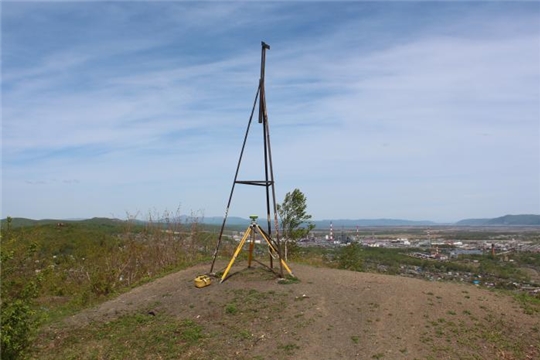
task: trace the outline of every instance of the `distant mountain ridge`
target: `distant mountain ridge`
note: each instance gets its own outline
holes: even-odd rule
[[[436,222],[425,220],[416,221],[400,219],[339,219],[335,220],[328,220],[312,221],[317,226],[322,226],[327,227],[331,222],[334,227],[345,227],[368,226],[427,226],[438,225]]]
[[[427,220],[416,221],[400,219],[341,219],[315,220],[311,222],[318,228],[328,228],[331,222],[336,229],[341,227],[350,228],[358,226],[364,227],[369,226],[434,226],[444,225],[465,226],[540,226],[540,215],[534,214],[524,214],[520,215],[507,215],[495,218],[464,219],[454,223],[439,223]],[[60,222],[79,222],[101,224],[122,222],[126,220],[95,217],[90,219],[50,219],[36,220],[24,218],[13,218],[12,223],[13,227],[52,224]],[[208,225],[221,225],[223,222],[223,217],[205,217],[197,219],[193,219],[184,215],[177,218],[167,220],[173,222],[188,222],[192,220]],[[225,225],[230,226],[248,226],[251,220],[239,217],[229,216]],[[6,219],[2,219],[1,222],[2,227],[6,225]],[[146,223],[142,220],[134,220],[138,223]],[[259,218],[259,222],[267,220]]]
[[[421,220],[417,221],[401,219],[333,219],[313,220],[312,222],[316,227],[323,228],[328,227],[331,223],[335,228],[343,227],[350,228],[358,226],[432,226],[445,225],[468,226],[540,226],[540,215],[532,214],[526,214],[522,215],[507,215],[495,218],[475,219],[466,219],[453,223],[440,223],[428,220]],[[238,217],[228,217],[226,224],[233,226],[243,225],[248,226],[251,220]],[[223,221],[223,217],[209,217],[201,219],[201,223],[216,225],[221,225]],[[260,217],[258,221],[262,221]]]
[[[520,215],[507,215],[495,218],[487,219],[467,219],[456,222],[455,225],[462,226],[513,226],[517,225],[526,226],[540,226],[540,215],[530,214],[524,214]]]

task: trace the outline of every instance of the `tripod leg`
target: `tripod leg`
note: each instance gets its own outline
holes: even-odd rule
[[[287,270],[290,275],[294,277],[294,275],[291,270],[286,263],[280,256],[280,252],[278,250],[264,231],[258,226],[259,231],[271,250],[272,251],[278,255],[280,261],[280,265],[281,265]],[[282,274],[279,275],[282,276]],[[271,254],[270,257],[272,256]]]
[[[238,255],[243,247],[247,239],[251,233],[251,227],[248,227],[235,252],[233,256],[221,278],[220,283],[222,283],[226,277]]]
[[[288,272],[291,276],[295,277],[291,270],[283,259],[281,259],[281,263],[283,266]]]
[[[253,231],[252,230],[251,235],[249,248],[248,261],[248,268],[251,268],[251,265],[253,257],[254,242],[255,232]]]

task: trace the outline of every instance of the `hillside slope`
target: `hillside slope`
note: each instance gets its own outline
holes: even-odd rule
[[[248,270],[245,263],[239,262],[233,268],[233,275],[223,283],[198,289],[193,286],[194,277],[209,270],[209,265],[200,265],[165,277],[137,288],[95,308],[84,311],[45,331],[36,345],[35,358],[44,359],[69,358],[113,358],[248,359],[445,359],[468,358],[499,359],[534,359],[540,357],[540,313],[527,314],[512,297],[465,284],[431,282],[403,277],[320,268],[296,264],[289,264],[300,281],[282,285],[260,265]],[[126,320],[131,316],[135,319],[132,323]]]

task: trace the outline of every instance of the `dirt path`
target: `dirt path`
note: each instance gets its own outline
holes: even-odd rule
[[[139,287],[99,306],[66,319],[67,325],[78,327],[96,321],[110,321],[122,315],[135,312],[162,313],[182,319],[190,319],[202,325],[209,335],[206,344],[220,349],[220,354],[210,358],[227,358],[233,354],[235,358],[284,359],[409,359],[422,358],[451,359],[472,357],[509,359],[518,358],[529,359],[540,358],[540,314],[527,315],[511,297],[465,284],[432,282],[404,277],[355,272],[290,264],[299,282],[282,285],[260,265],[248,270],[245,263],[240,262],[233,267],[234,275],[222,284],[216,281],[210,286],[200,289],[193,287],[193,278],[210,270],[208,263],[175,273]],[[519,341],[524,344],[516,351],[515,341]]]

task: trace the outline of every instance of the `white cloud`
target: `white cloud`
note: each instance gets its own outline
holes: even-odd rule
[[[384,11],[368,17],[366,6],[350,5],[359,10],[329,21],[325,12],[306,3],[307,12],[294,12],[282,4],[267,4],[265,9],[239,2],[215,7],[165,3],[158,6],[105,4],[103,18],[98,18],[96,9],[80,19],[82,28],[99,24],[103,27],[87,39],[79,32],[72,43],[66,35],[59,48],[46,48],[27,64],[8,62],[3,71],[3,146],[4,190],[3,211],[28,212],[23,202],[9,194],[42,200],[35,202],[36,214],[47,214],[49,201],[68,187],[72,198],[96,203],[88,207],[102,213],[76,216],[107,215],[124,207],[150,208],[162,204],[174,208],[181,202],[189,209],[203,208],[208,216],[222,214],[259,78],[260,34],[272,34],[267,59],[267,94],[278,198],[296,187],[306,192],[315,218],[346,217],[385,217],[449,219],[470,216],[497,216],[507,212],[540,212],[540,159],[539,138],[540,98],[539,43],[538,18],[522,11],[519,26],[503,12],[484,11],[480,6],[456,23],[435,12],[430,14],[442,21],[416,25]],[[241,174],[249,178],[262,174],[261,127],[254,120]],[[30,44],[16,40],[16,28],[7,28],[8,60],[30,50]],[[247,194],[234,199],[240,216],[252,205],[254,189],[241,189]],[[55,214],[66,214],[72,206],[70,202],[59,204]],[[297,26],[296,33],[281,32],[295,28],[295,21],[312,29],[311,33]],[[256,13],[268,11],[264,21],[258,23]],[[472,198],[482,198],[482,202],[468,205]],[[143,31],[136,22],[147,20]],[[53,33],[63,33],[59,24]],[[64,24],[66,34],[73,24]],[[46,14],[38,20],[47,23]]]

